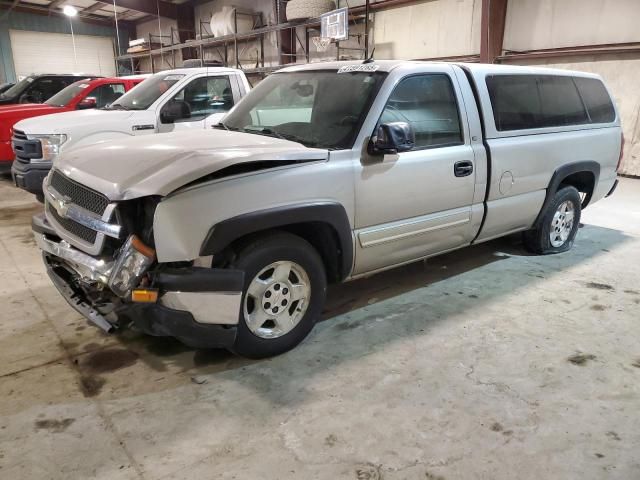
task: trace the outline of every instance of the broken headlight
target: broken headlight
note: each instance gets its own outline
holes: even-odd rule
[[[132,289],[138,285],[142,277],[155,260],[155,250],[145,244],[135,235],[131,235],[124,244],[110,274],[108,285],[114,293],[121,297],[127,297]]]

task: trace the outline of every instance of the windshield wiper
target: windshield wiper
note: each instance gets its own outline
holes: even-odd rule
[[[219,123],[212,126],[212,128],[219,129],[223,129],[229,131],[236,131],[234,132],[245,131],[237,127],[233,127],[223,124],[225,123],[220,122]]]
[[[231,127],[221,122],[211,127],[218,129],[223,129],[229,131],[235,131],[252,134],[262,135],[297,142],[309,147],[310,146],[315,146],[317,142],[310,142],[294,135],[279,132],[267,127],[261,127],[255,128],[247,127],[243,129],[238,127]]]
[[[281,133],[277,133],[279,137],[279,138],[284,139],[295,142],[300,143],[308,147],[314,146],[317,145],[317,142],[311,141],[307,139],[304,139],[295,135],[291,134]]]
[[[280,138],[281,139],[287,139],[284,135],[272,129],[267,127],[263,127],[253,128],[248,127],[243,130],[247,133],[251,133]]]
[[[266,127],[262,127],[259,129],[244,129],[248,133],[252,133],[261,134],[295,142],[300,143],[308,147],[311,146],[315,146],[317,142],[310,141],[292,134],[278,132],[270,128]]]
[[[104,108],[106,110],[128,110],[130,109],[118,103],[115,103],[110,105],[109,106]]]

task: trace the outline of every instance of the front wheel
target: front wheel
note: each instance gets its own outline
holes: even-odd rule
[[[552,200],[548,206],[538,226],[524,233],[524,243],[526,248],[535,253],[542,254],[550,254],[568,251],[572,246],[579,226],[581,214],[581,199],[578,190],[572,186],[564,186],[556,192]]]
[[[279,232],[257,238],[242,248],[232,263],[232,268],[243,270],[246,274],[240,315],[236,340],[232,349],[235,353],[250,358],[262,358],[283,353],[294,347],[303,340],[312,329],[320,314],[324,304],[326,293],[326,276],[323,262],[316,250],[305,240],[292,234]]]

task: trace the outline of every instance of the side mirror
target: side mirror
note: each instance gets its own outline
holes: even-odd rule
[[[77,109],[81,110],[82,109],[89,109],[96,108],[97,104],[97,99],[94,97],[87,97],[77,104]]]
[[[162,108],[160,115],[160,121],[165,124],[170,124],[174,123],[179,120],[189,118],[191,117],[189,106],[185,102],[179,101],[171,101]]]
[[[369,154],[394,154],[408,151],[414,148],[415,144],[415,133],[411,125],[406,122],[392,122],[379,125],[375,136],[371,138],[369,145]]]

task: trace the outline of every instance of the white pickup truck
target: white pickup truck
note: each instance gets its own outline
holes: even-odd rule
[[[524,232],[525,247],[541,255],[569,251],[578,232],[581,210],[613,193],[623,142],[618,112],[602,80],[596,75],[550,69],[492,65],[378,61],[321,63],[286,68],[265,78],[213,129],[120,140],[64,152],[45,182],[45,214],[33,218],[33,230],[52,280],[71,305],[106,331],[132,324],[153,335],[171,335],[194,347],[225,347],[248,357],[262,357],[288,351],[308,334],[322,311],[327,283],[345,281],[515,232]]]
[[[207,128],[218,123],[222,118],[251,88],[242,70],[218,67],[199,67],[163,71],[150,77],[106,108],[68,112],[23,120],[14,125],[12,142],[21,146],[16,151],[15,175],[22,177],[17,185],[34,194],[42,201],[42,182],[51,167],[52,163],[62,150],[75,146],[91,145],[100,142],[137,135]],[[20,156],[20,152],[39,152],[39,155]]]

